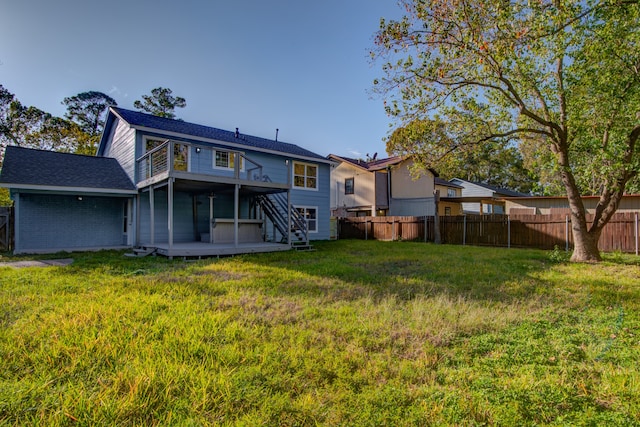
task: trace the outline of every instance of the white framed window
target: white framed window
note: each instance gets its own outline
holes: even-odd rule
[[[345,195],[355,194],[354,193],[354,178],[352,177],[350,178],[346,178],[345,181]]]
[[[242,157],[239,153],[221,150],[213,150],[213,168],[220,169],[227,169],[234,170],[236,162],[239,162],[239,169],[244,171],[244,165]]]
[[[299,188],[313,190],[318,190],[318,166],[314,164],[310,164],[293,161],[293,188]]]
[[[318,218],[317,216],[318,208],[314,206],[295,206],[296,209],[305,220],[307,224],[307,230],[311,233],[318,233]]]
[[[450,197],[456,197],[456,190],[454,189],[449,188],[448,190],[447,188],[447,196]]]

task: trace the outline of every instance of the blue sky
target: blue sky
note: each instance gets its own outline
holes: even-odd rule
[[[368,55],[381,17],[396,18],[402,13],[394,0],[259,1],[255,0],[168,1],[128,0],[0,0],[0,82],[25,105],[32,105],[61,117],[66,112],[61,99],[89,90],[101,91],[113,97],[121,107],[133,109],[133,102],[159,86],[171,88],[174,94],[186,98],[188,107],[175,111],[183,120],[230,130],[240,127],[240,132],[273,139],[279,127],[279,140],[294,143],[323,155],[334,154],[357,157],[378,152],[381,157],[385,154],[383,138],[388,134],[390,119],[385,115],[382,100],[368,93],[374,78],[381,76],[381,63],[371,64]]]

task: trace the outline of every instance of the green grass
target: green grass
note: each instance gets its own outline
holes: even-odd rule
[[[317,252],[286,252],[187,262],[156,258],[130,259],[117,252],[71,254],[75,261],[71,266],[15,269],[0,266],[0,425],[247,425],[291,426],[298,425],[590,425],[640,425],[640,262],[636,256],[609,254],[600,265],[576,265],[552,262],[549,252],[451,246],[403,242],[343,241],[316,243]]]

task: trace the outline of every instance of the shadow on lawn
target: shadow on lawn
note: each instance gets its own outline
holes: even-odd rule
[[[323,294],[333,297],[351,299],[364,296],[383,297],[392,295],[403,300],[409,300],[421,295],[447,294],[451,296],[504,302],[547,293],[543,288],[549,285],[538,278],[539,273],[551,267],[548,255],[542,251],[480,247],[441,245],[407,242],[389,242],[348,240],[342,241],[313,243],[318,251],[313,252],[281,253],[252,257],[250,261],[254,264],[287,269],[310,276],[308,280],[287,282],[278,286],[278,290],[285,293],[310,294]]]

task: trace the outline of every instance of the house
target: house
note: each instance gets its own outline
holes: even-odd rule
[[[0,185],[10,188],[16,207],[16,252],[54,252],[60,250],[81,250],[108,247],[134,247],[168,256],[202,256],[285,250],[296,244],[307,247],[310,240],[328,239],[330,232],[329,210],[330,160],[296,145],[242,134],[237,128],[236,132],[110,107],[96,157],[46,152],[9,147],[0,177]],[[90,200],[92,209],[84,207]],[[26,168],[30,174],[20,172]]]
[[[568,200],[566,196],[533,196],[529,197],[512,197],[504,199],[506,213],[510,215],[539,215],[562,214],[570,215]],[[631,195],[624,194],[616,211],[617,213],[640,212],[640,195],[637,194]],[[582,196],[583,203],[588,214],[594,214],[597,203],[599,202],[600,196]]]
[[[354,216],[413,216],[434,215],[435,211],[434,183],[437,173],[431,169],[425,171],[416,179],[411,174],[410,169],[414,161],[408,157],[393,157],[382,159],[373,158],[367,161],[329,154],[328,159],[334,162],[331,172],[331,211],[333,216],[343,217]]]
[[[529,197],[525,194],[507,189],[497,187],[483,183],[469,181],[458,178],[454,178],[449,181],[462,187],[462,201],[461,199],[463,214],[502,214],[506,213],[503,198],[520,197]]]
[[[463,215],[462,204],[458,199],[462,196],[462,191],[463,187],[459,185],[436,176],[434,181],[436,190],[439,191],[440,196],[440,200],[438,204],[438,216],[452,216]]]

